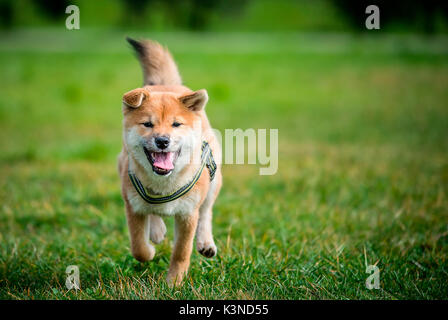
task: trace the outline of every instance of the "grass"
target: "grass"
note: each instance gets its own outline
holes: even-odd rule
[[[223,188],[214,210],[214,234],[219,250],[217,258],[207,260],[194,251],[189,275],[183,287],[170,290],[164,281],[169,262],[173,235],[173,222],[168,218],[168,234],[152,262],[140,264],[131,257],[115,159],[121,147],[121,97],[123,93],[140,85],[141,77],[139,66],[124,42],[124,33],[91,29],[69,32],[49,29],[12,31],[0,34],[0,67],[2,71],[0,103],[0,191],[0,299],[448,299],[448,197],[448,50],[447,39],[397,36],[356,36],[329,34],[192,34],[186,33],[144,34],[168,45],[175,55],[186,84],[194,89],[208,88],[210,100],[207,111],[214,128],[279,128],[279,170],[275,176],[259,176],[257,165],[225,165]],[[65,268],[69,265],[79,265],[82,290],[76,292],[65,289]],[[365,285],[367,264],[380,267],[380,290],[368,290]]]

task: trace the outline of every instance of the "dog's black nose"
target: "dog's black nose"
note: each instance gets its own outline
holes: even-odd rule
[[[168,137],[165,136],[155,137],[155,143],[158,148],[163,149],[167,148],[169,144],[170,140]]]

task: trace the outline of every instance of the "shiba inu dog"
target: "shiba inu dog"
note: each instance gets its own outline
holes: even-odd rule
[[[179,285],[188,270],[195,234],[197,250],[206,257],[211,258],[218,252],[212,234],[212,207],[221,187],[222,179],[220,170],[221,148],[204,111],[208,98],[206,90],[193,91],[183,85],[176,65],[170,53],[158,43],[151,41],[138,41],[126,38],[134,48],[143,70],[144,80],[143,87],[132,90],[124,94],[122,107],[123,117],[123,147],[118,160],[118,168],[121,179],[121,190],[124,201],[130,236],[130,244],[132,255],[140,262],[151,260],[155,254],[155,249],[149,240],[156,244],[162,241],[167,231],[162,217],[174,216],[175,221],[175,241],[167,277],[168,284]]]

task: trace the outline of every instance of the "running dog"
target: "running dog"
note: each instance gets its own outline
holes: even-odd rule
[[[222,185],[222,177],[220,168],[221,158],[221,147],[211,127],[204,109],[208,100],[207,91],[203,89],[195,91],[183,86],[177,67],[169,51],[154,41],[138,41],[126,38],[134,49],[143,70],[144,81],[143,87],[132,90],[124,94],[122,102],[123,124],[123,145],[118,161],[118,168],[121,180],[121,191],[124,202],[130,237],[130,248],[135,259],[142,262],[153,259],[156,250],[149,240],[156,244],[160,243],[165,237],[166,229],[163,218],[173,216],[175,220],[175,241],[166,281],[171,285],[180,285],[189,267],[194,238],[196,234],[196,249],[205,257],[210,258],[216,255],[217,250],[212,233],[212,208]]]

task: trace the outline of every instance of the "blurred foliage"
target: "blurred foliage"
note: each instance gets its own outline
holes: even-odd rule
[[[65,12],[66,7],[70,5],[70,2],[67,0],[52,1],[42,0],[34,0],[34,2],[39,10],[40,10],[41,14],[49,16],[51,18],[55,19],[61,17]]]
[[[312,1],[298,0],[240,0],[180,0],[176,1],[150,0],[106,0],[90,1],[86,0],[60,1],[28,0],[0,0],[0,27],[5,28],[59,25],[64,26],[65,8],[68,4],[75,4],[79,6],[81,14],[81,26],[88,27],[128,28],[149,29],[156,31],[189,30],[205,31],[328,31],[366,30],[364,24],[366,17],[365,8],[372,3],[380,7],[381,28],[387,31],[439,32],[448,33],[448,2],[428,1],[410,1],[378,0],[374,1],[356,0],[316,0]]]

